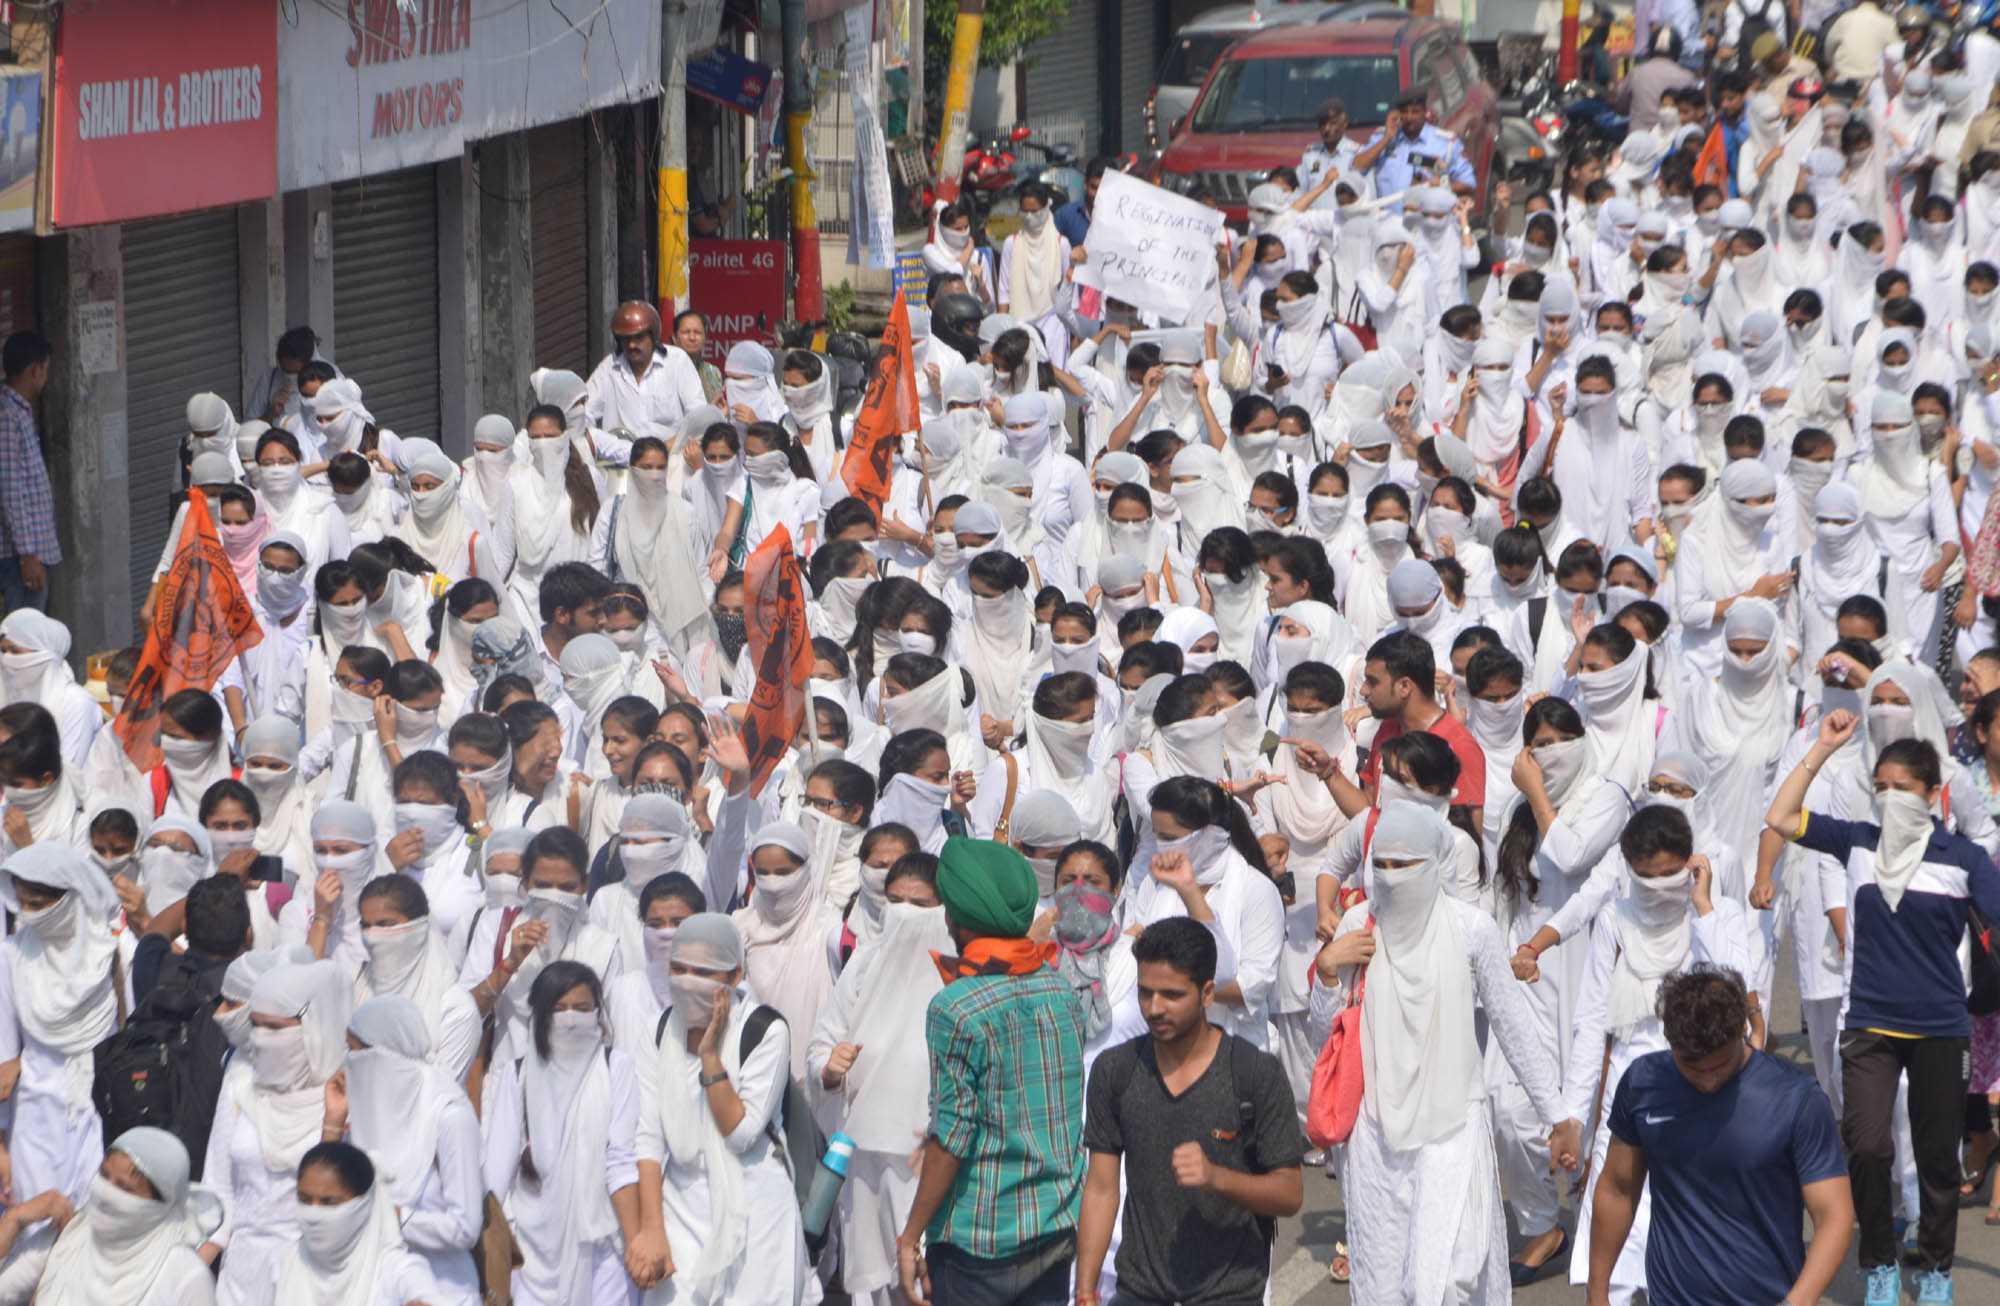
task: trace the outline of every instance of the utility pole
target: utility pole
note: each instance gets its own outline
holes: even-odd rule
[[[1566,85],[1578,76],[1578,48],[1580,9],[1580,0],[1563,0],[1560,20],[1557,83]]]
[[[804,53],[807,37],[806,0],[783,0],[781,7],[783,88],[788,166],[791,171],[791,218],[793,239],[794,321],[801,323],[819,322],[824,316],[819,240],[812,185],[816,178],[808,163],[806,139],[814,107],[813,77]]]
[[[948,202],[955,202],[958,197],[969,123],[969,115],[983,22],[984,0],[959,0],[954,30],[936,166],[935,195]]]
[[[666,0],[657,188],[658,228],[658,267],[657,306],[663,323],[670,325],[676,312],[687,306],[689,298],[686,91],[687,18],[685,0]]]

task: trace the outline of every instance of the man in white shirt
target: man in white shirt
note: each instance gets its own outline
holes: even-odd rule
[[[1845,13],[1834,23],[1828,34],[1831,73],[1836,80],[1851,80],[1867,85],[1881,72],[1883,54],[1900,39],[1896,23],[1876,0],[1865,0]]]
[[[652,435],[671,444],[678,434],[683,415],[707,403],[700,377],[691,358],[679,347],[662,342],[659,314],[651,305],[631,300],[619,306],[610,325],[617,346],[593,371],[587,383],[586,416],[591,427],[628,434],[631,438]]]

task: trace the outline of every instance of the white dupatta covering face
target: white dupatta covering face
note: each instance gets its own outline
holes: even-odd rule
[[[92,1049],[115,1030],[118,1019],[117,995],[113,991],[113,959],[118,945],[107,924],[118,902],[110,881],[81,852],[65,844],[34,844],[9,856],[3,866],[8,875],[0,882],[0,902],[17,917],[14,941],[18,957],[13,976],[14,1001],[24,1034],[68,1059],[65,1088],[70,1102],[89,1102]],[[20,881],[62,891],[57,903],[34,913],[24,912],[17,893]]]
[[[724,983],[718,977],[742,971],[744,946],[730,917],[710,912],[685,919],[675,939],[670,962],[697,969],[703,974],[674,974],[670,981],[674,997],[659,1045],[654,1097],[668,1164],[689,1171],[699,1166],[706,1178],[711,1205],[708,1233],[693,1264],[682,1267],[700,1300],[744,1254],[747,1231],[742,1158],[722,1137],[687,1050],[690,1008],[705,1029]],[[741,1038],[730,1030],[718,1041],[725,1068],[734,1081],[741,1081]],[[731,992],[731,1024],[757,1004],[740,982]],[[658,1287],[645,1298],[649,1304],[667,1299]]]
[[[433,1040],[425,1014],[409,999],[394,995],[372,997],[357,1006],[347,1028],[367,1047],[348,1052],[346,1066],[351,1135],[355,1144],[367,1151],[378,1167],[378,1186],[402,1210],[414,1209],[432,1169],[442,1113],[464,1090],[428,1062]]]
[[[380,1177],[367,1191],[337,1206],[297,1206],[299,1239],[283,1266],[274,1301],[303,1306],[374,1306],[384,1300],[383,1273],[398,1252],[406,1254],[394,1205],[383,1193]]]
[[[1624,1034],[1653,1016],[1659,983],[1666,974],[1682,967],[1687,959],[1693,933],[1690,892],[1692,873],[1686,866],[1664,877],[1643,877],[1634,872],[1628,876],[1628,895],[1614,903],[1612,923],[1620,945],[1608,992],[1608,1028]]]
[[[1654,705],[1645,697],[1650,646],[1635,641],[1635,647],[1621,662],[1601,671],[1580,670],[1575,704],[1586,725],[1591,770],[1619,784],[1629,795],[1642,791],[1649,775],[1656,744]]]
[[[676,651],[684,651],[687,640],[679,637],[709,617],[696,564],[694,537],[682,497],[667,484],[671,468],[632,468],[628,474],[628,487],[620,503],[610,546],[620,575],[638,585],[646,597],[650,618],[660,633]]]
[[[524,1139],[542,1190],[541,1211],[562,1213],[562,1225],[529,1236],[539,1252],[520,1273],[535,1300],[566,1304],[587,1299],[593,1264],[592,1244],[616,1234],[618,1226],[605,1181],[605,1158],[611,1114],[610,1077],[602,1012],[550,1012],[548,1028],[531,1041],[521,1065]]]
[[[1389,1150],[1407,1151],[1444,1138],[1466,1125],[1472,1082],[1481,1072],[1473,1025],[1473,991],[1466,944],[1443,890],[1443,877],[1453,849],[1451,831],[1441,815],[1415,804],[1394,800],[1383,805],[1370,849],[1377,952],[1367,968],[1361,1029],[1364,1066],[1364,1106],[1379,1121]]]
[[[121,1134],[106,1150],[124,1154],[157,1191],[158,1199],[149,1199],[126,1192],[100,1176],[92,1180],[89,1199],[61,1233],[52,1250],[33,1299],[40,1306],[119,1306],[146,1302],[175,1250],[194,1250],[221,1225],[221,1200],[207,1188],[189,1183],[190,1165],[185,1146],[173,1135],[158,1128],[138,1127]]]
[[[259,979],[249,1001],[252,1015],[298,1020],[298,1025],[281,1028],[252,1027],[250,1038],[251,1078],[237,1083],[238,1103],[255,1128],[266,1168],[283,1174],[295,1171],[303,1154],[319,1141],[324,1117],[325,1084],[341,1067],[347,1053],[346,1032],[352,1006],[351,985],[339,964],[331,961],[279,965]]]
[[[855,1019],[847,1040],[869,1051],[848,1073],[843,1088],[845,1114],[842,1129],[859,1148],[904,1157],[919,1144],[928,1126],[930,1070],[923,1032],[928,1004],[944,987],[933,954],[954,951],[942,908],[890,903],[876,940],[857,951],[839,983],[853,986]]]
[[[313,870],[311,825],[312,797],[306,785],[299,780],[297,766],[301,748],[298,723],[276,715],[259,718],[247,727],[241,743],[246,764],[241,777],[258,799],[260,815],[253,846],[261,854],[290,859],[291,868],[302,877]],[[285,762],[285,770],[275,770],[254,764],[259,758]]]

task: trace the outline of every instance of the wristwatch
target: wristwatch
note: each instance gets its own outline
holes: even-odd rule
[[[712,1074],[704,1073],[699,1076],[699,1083],[704,1089],[729,1080],[728,1071],[724,1070]]]

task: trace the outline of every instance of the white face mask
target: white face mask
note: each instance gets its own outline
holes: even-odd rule
[[[298,465],[289,463],[260,464],[257,469],[257,487],[266,497],[282,502],[288,502],[301,486],[301,477]]]
[[[160,746],[168,768],[172,771],[194,771],[207,763],[214,754],[216,746],[213,742],[162,736]]]
[[[526,899],[520,874],[504,874],[488,871],[484,884],[485,899],[488,907],[497,910],[522,906]]]
[[[274,1092],[288,1092],[307,1087],[312,1081],[312,1071],[305,1043],[303,1025],[276,1029],[253,1026],[250,1035],[251,1058],[254,1081],[258,1086]]]
[[[364,1226],[372,1213],[373,1195],[364,1195],[335,1206],[294,1205],[294,1213],[303,1250],[316,1262],[337,1264],[361,1235]]]
[[[602,1027],[597,1011],[556,1011],[551,1013],[548,1035],[552,1061],[572,1063],[594,1053],[602,1040]]]
[[[668,981],[673,1000],[672,1006],[680,1015],[688,1030],[705,1029],[710,1021],[718,998],[726,986],[722,980],[695,974],[671,974]]]
[[[562,473],[567,461],[569,442],[566,436],[530,438],[529,443],[531,458],[536,471],[545,480],[554,480]]]
[[[1878,750],[1896,741],[1915,737],[1915,707],[1910,704],[1877,703],[1869,706],[1866,713],[1869,738]]]
[[[449,842],[459,829],[456,807],[452,805],[400,802],[394,805],[394,824],[398,833],[411,829],[419,830],[422,835],[426,861]]]

